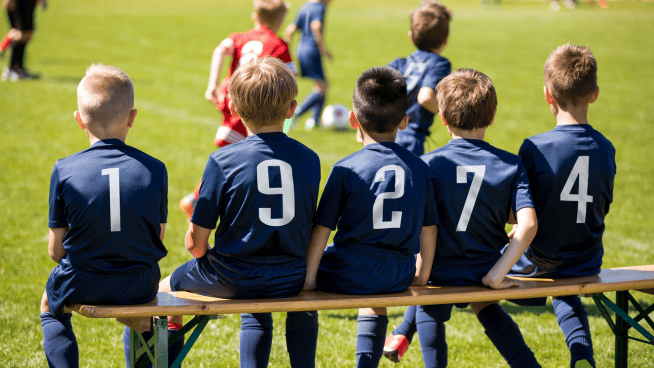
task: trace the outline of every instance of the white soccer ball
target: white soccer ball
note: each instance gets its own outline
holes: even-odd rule
[[[321,118],[321,123],[322,127],[331,129],[342,130],[346,129],[350,126],[349,119],[349,109],[343,105],[339,104],[333,104],[326,107],[323,111]]]

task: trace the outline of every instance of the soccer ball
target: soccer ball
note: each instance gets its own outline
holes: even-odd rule
[[[334,104],[326,107],[323,112],[321,117],[321,121],[322,127],[330,129],[343,130],[347,129],[349,126],[349,109],[343,105],[339,104]]]

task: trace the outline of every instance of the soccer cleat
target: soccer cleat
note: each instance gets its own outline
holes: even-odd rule
[[[556,0],[554,0],[550,2],[550,6],[551,10],[556,11],[560,10],[561,7]]]
[[[569,9],[574,9],[576,6],[575,2],[572,0],[565,0],[564,3],[565,6]]]
[[[592,368],[592,366],[587,359],[583,359],[575,362],[574,368]]]
[[[316,122],[314,118],[308,118],[305,123],[305,127],[307,130],[311,130],[312,129],[316,126]]]
[[[19,73],[11,69],[5,68],[4,67],[2,74],[0,78],[0,81],[4,82],[6,81],[15,82],[19,80],[20,78]]]
[[[38,79],[40,78],[40,74],[35,73],[31,73],[26,70],[27,69],[20,69],[16,71],[19,77],[19,79]]]
[[[182,212],[184,212],[187,216],[187,223],[190,223],[193,213],[196,202],[196,199],[194,193],[192,193],[182,198],[179,203],[179,206]]]
[[[408,339],[403,335],[398,334],[394,335],[391,334],[386,338],[383,350],[383,356],[396,363],[400,362],[401,359],[408,349],[410,343]]]

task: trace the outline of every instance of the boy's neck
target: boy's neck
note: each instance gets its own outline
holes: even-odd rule
[[[125,131],[124,134],[115,133],[97,132],[95,134],[87,128],[86,130],[89,140],[91,146],[99,141],[104,140],[113,139],[117,139],[125,143],[127,134]]]
[[[589,124],[587,117],[588,109],[588,105],[577,106],[564,109],[556,105],[551,105],[551,110],[555,117],[557,121],[557,125],[576,125]]]
[[[472,139],[479,140],[483,141],[485,136],[486,127],[472,130],[465,130],[454,128],[447,126],[450,136],[454,139]]]
[[[435,48],[428,51],[431,52],[435,54],[440,55],[443,51],[446,45],[444,44],[438,48]]]
[[[366,145],[385,142],[395,142],[396,134],[397,134],[397,130],[391,133],[379,133],[375,132],[373,133],[369,133],[363,130],[362,129],[363,142],[363,146],[368,146]]]
[[[277,33],[281,27],[281,22],[279,26],[275,27],[274,27],[262,22],[255,21],[255,25],[254,29],[258,30],[262,28],[263,27],[271,31],[272,33],[277,34]]]

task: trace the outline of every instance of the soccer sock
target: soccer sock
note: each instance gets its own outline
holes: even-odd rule
[[[424,365],[427,368],[446,367],[448,360],[448,347],[446,341],[445,323],[438,320],[424,310],[422,306],[416,307],[415,318],[415,322],[420,341],[421,349],[423,357]]]
[[[380,359],[383,353],[383,349],[388,321],[388,317],[384,315],[358,315],[358,327],[356,349],[357,363],[356,367],[369,367],[376,368],[379,364]]]
[[[287,349],[290,357],[291,367],[302,368],[310,368],[315,367],[315,356],[317,347],[318,329],[319,331],[318,319],[318,315],[317,311],[311,311],[309,312],[288,312],[286,320],[286,337]]]
[[[48,363],[50,367],[79,367],[79,357],[77,341],[72,328],[71,320],[72,314],[68,312],[58,319],[52,312],[48,312],[40,314],[43,333],[43,345]]]
[[[321,113],[324,105],[325,99],[321,94],[320,97],[314,104],[311,108],[313,115],[314,120],[318,125],[321,121]]]
[[[19,41],[13,41],[12,44],[12,52],[10,64],[10,68],[14,70],[23,69],[23,63],[25,47],[26,43]]]
[[[181,352],[184,346],[184,335],[181,338],[171,345],[169,346],[169,350],[168,354],[169,358],[169,365],[170,367],[177,357]],[[171,337],[181,329],[183,325],[168,323],[168,338],[170,343]]]
[[[7,34],[0,44],[0,52],[4,52],[10,44],[11,44],[12,40],[9,36],[9,34]]]
[[[595,362],[593,358],[593,350],[587,313],[579,297],[575,295],[573,296],[565,296],[555,298],[552,303],[557,320],[563,332],[571,354],[571,367],[573,367],[576,361],[584,359],[588,360],[591,365],[595,368]]]
[[[417,331],[416,322],[415,324],[416,314],[416,306],[409,306],[405,311],[402,323],[393,331],[392,330],[392,335],[404,335],[410,343],[414,335]]]
[[[295,115],[300,116],[310,109],[316,103],[321,99],[322,99],[324,103],[324,99],[320,93],[321,92],[313,92],[305,98],[299,107],[298,110]]]
[[[477,317],[479,321],[484,328],[486,334],[497,349],[511,367],[541,367],[537,361],[533,353],[526,344],[518,327],[509,315],[503,310],[499,304],[491,304],[480,311]]]
[[[273,333],[273,321],[271,313],[259,313],[255,314],[243,313],[241,317],[240,350],[240,366],[250,368],[267,368],[272,345]]]

